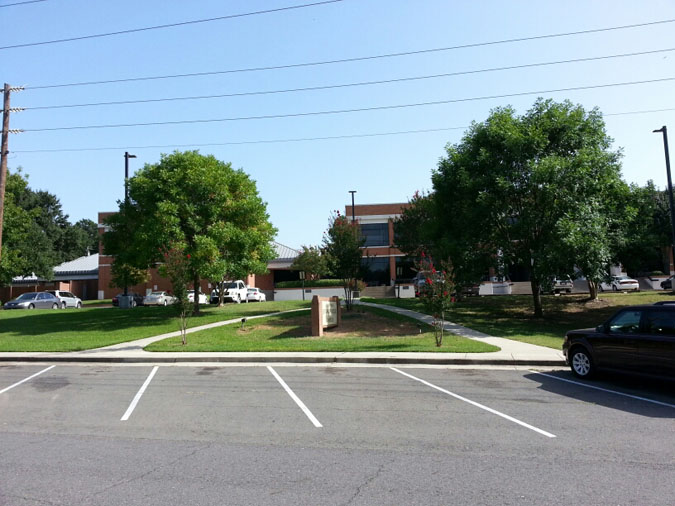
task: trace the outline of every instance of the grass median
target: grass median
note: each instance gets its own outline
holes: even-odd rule
[[[81,309],[51,310],[8,310],[0,311],[0,352],[53,352],[76,351],[97,348],[180,330],[176,308],[170,307],[138,307],[131,309],[121,309],[113,307],[85,307]],[[306,307],[310,305],[309,301],[282,301],[274,302],[239,304],[228,304],[222,307],[206,305],[201,306],[201,315],[189,317],[188,324],[190,328],[219,321]]]
[[[183,346],[179,337],[167,339],[149,345],[145,350],[156,352],[204,352],[209,351],[232,352],[430,352],[473,353],[499,351],[497,347],[446,333],[441,348],[435,345],[432,328],[416,320],[377,308],[362,307],[349,312],[343,311],[340,327],[327,329],[323,337],[311,337],[311,316],[309,311],[289,313],[248,321],[243,326],[238,323],[201,331],[188,335],[188,344]]]
[[[598,301],[589,301],[587,294],[580,294],[553,296],[542,296],[544,318],[536,318],[532,316],[533,310],[532,296],[520,295],[469,297],[455,304],[445,317],[450,321],[496,337],[502,337],[557,349],[561,348],[565,332],[574,329],[594,327],[608,319],[619,308],[630,305],[649,304],[664,300],[675,300],[672,292],[654,291],[647,291],[635,293],[600,293]],[[364,298],[363,301],[409,309],[424,313],[424,307],[419,299],[374,299]]]

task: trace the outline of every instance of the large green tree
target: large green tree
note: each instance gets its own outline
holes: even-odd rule
[[[28,185],[28,181],[19,170],[8,174],[6,185],[2,249],[2,256],[0,262],[0,284],[7,285],[11,283],[11,279],[16,276],[28,276],[34,274],[39,277],[48,279],[52,277],[52,268],[63,260],[54,246],[53,238],[42,227],[43,210],[38,206],[27,205],[33,200],[34,193]]]
[[[629,274],[636,276],[652,271],[669,271],[669,263],[668,256],[671,244],[671,229],[669,205],[667,192],[659,190],[651,180],[643,187],[634,184],[630,186],[630,194],[626,197],[625,205],[633,211],[633,217],[628,222],[625,235],[625,239],[618,251],[618,259]]]
[[[449,257],[455,270],[461,271],[462,263],[475,266],[474,256],[482,262],[489,258],[494,267],[517,264],[529,271],[535,316],[543,315],[540,289],[551,276],[571,274],[578,257],[595,248],[603,225],[611,225],[612,233],[607,248],[621,239],[621,222],[608,223],[606,217],[617,208],[617,202],[626,188],[620,176],[620,152],[612,150],[600,112],[596,109],[589,111],[568,101],[560,102],[540,99],[521,117],[510,107],[496,108],[484,122],[472,124],[459,143],[446,146],[446,155],[432,174],[433,198],[431,218],[436,236],[434,245]],[[587,219],[597,216],[594,227],[587,228]],[[588,270],[595,265],[579,266]],[[570,254],[573,245],[575,255]]]
[[[161,263],[173,244],[179,244],[187,259],[187,267],[194,289],[198,292],[201,279],[221,280],[228,276],[242,277],[249,273],[261,273],[266,271],[267,261],[274,256],[270,243],[277,231],[269,221],[265,203],[258,194],[255,182],[241,170],[235,170],[229,164],[195,151],[177,152],[162,156],[158,164],[148,164],[129,180],[129,203],[120,202],[120,211],[106,220],[111,230],[104,235],[104,248],[107,254],[115,255],[115,261],[140,270]],[[199,312],[198,297],[195,297],[194,312]]]

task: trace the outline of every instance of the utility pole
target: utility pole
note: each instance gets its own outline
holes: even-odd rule
[[[666,168],[667,174],[668,192],[670,208],[671,222],[671,257],[675,263],[675,209],[673,195],[671,175],[668,144],[667,127],[664,125],[661,129],[655,130],[652,133],[662,133],[663,137],[665,156]],[[675,293],[675,284],[673,284],[672,288]]]
[[[23,108],[10,109],[10,95],[11,91],[21,91],[24,87],[17,87],[13,88],[5,82],[3,90],[4,97],[3,102],[3,111],[2,130],[0,148],[0,261],[2,257],[2,241],[4,217],[4,208],[7,173],[7,156],[9,152],[8,143],[8,138],[10,133],[19,133],[23,130],[9,130],[9,120],[10,112],[18,112],[24,110]]]

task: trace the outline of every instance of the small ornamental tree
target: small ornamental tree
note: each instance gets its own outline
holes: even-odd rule
[[[445,320],[445,314],[452,306],[454,300],[452,295],[454,287],[451,277],[451,272],[449,268],[444,268],[438,271],[435,267],[432,259],[423,252],[421,252],[421,259],[418,265],[419,270],[426,275],[424,286],[420,287],[420,298],[425,308],[426,312],[432,315],[435,341],[437,348],[442,345]]]
[[[192,279],[191,260],[191,255],[185,252],[185,247],[182,245],[175,245],[164,252],[164,262],[159,268],[160,273],[168,278],[172,284],[173,294],[176,299],[175,305],[179,312],[181,337],[183,346],[187,344],[186,333],[188,316],[192,313],[193,306],[188,297],[187,288]]]
[[[317,280],[328,273],[326,258],[318,247],[312,246],[302,246],[302,251],[294,260],[291,269],[300,271],[304,271],[307,280]]]
[[[365,243],[365,239],[361,236],[358,224],[337,212],[330,218],[329,227],[323,238],[323,250],[327,257],[329,269],[333,275],[342,280],[345,296],[346,309],[351,311],[353,299],[353,292],[357,285],[356,280],[361,271],[362,247]]]

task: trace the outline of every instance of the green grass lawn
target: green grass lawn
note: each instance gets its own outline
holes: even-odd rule
[[[183,346],[179,337],[162,340],[146,347],[146,351],[185,351],[198,352],[211,351],[234,352],[291,352],[444,352],[459,353],[499,351],[497,347],[446,333],[441,348],[435,345],[433,332],[430,326],[385,310],[362,307],[359,311],[343,312],[343,325],[337,329],[338,335],[329,330],[323,337],[311,337],[311,316],[309,312],[285,314],[246,322],[242,330],[240,323],[197,332],[187,336],[188,344]]]
[[[601,293],[598,301],[589,302],[587,295],[542,296],[544,314],[544,318],[533,318],[533,296],[517,295],[474,297],[467,298],[456,304],[446,317],[450,321],[490,335],[560,349],[566,330],[594,327],[603,322],[622,306],[640,304],[651,304],[658,301],[675,299],[670,292],[654,291],[633,293]],[[423,305],[419,299],[364,299],[362,301],[397,306],[425,313]]]
[[[81,309],[53,310],[8,310],[0,311],[0,351],[74,351],[96,348],[179,330],[179,323],[175,307],[138,307],[130,310],[108,307],[85,307]],[[221,308],[209,305],[202,306],[201,315],[189,317],[188,326],[193,327],[214,322],[251,315],[262,314],[310,306],[310,302],[296,301],[239,304],[228,304]]]

